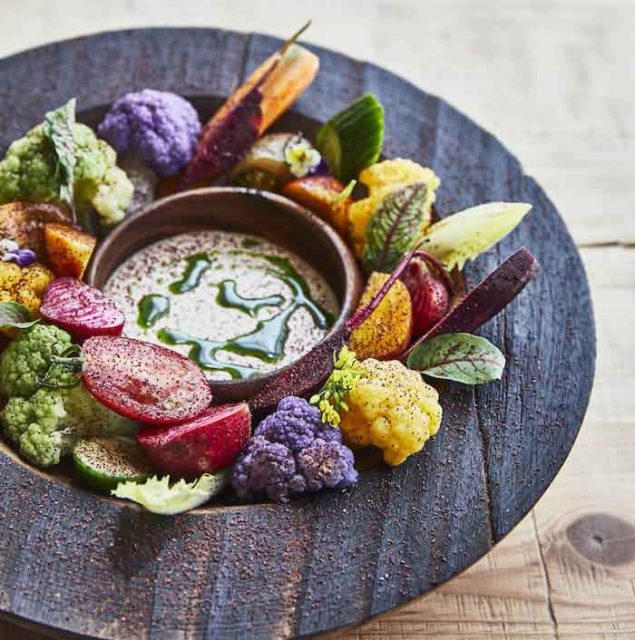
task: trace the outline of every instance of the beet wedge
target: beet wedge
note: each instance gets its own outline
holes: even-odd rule
[[[124,337],[98,336],[87,339],[82,348],[84,363],[82,378],[87,388],[96,399],[119,414],[141,423],[166,426],[189,420],[201,414],[211,403],[212,393],[203,371],[193,362],[184,356],[170,349],[147,342]]]
[[[310,25],[310,21],[288,40],[253,73],[228,99],[205,126],[192,160],[186,169],[181,182],[181,187],[186,188],[199,184],[211,182],[234,167],[268,126],[288,108],[310,84],[315,76],[319,65],[317,57],[306,49],[292,45]]]
[[[81,341],[93,336],[106,335],[120,335],[123,329],[125,321],[125,315],[119,310],[111,299],[99,290],[84,283],[74,278],[62,277],[54,280],[46,289],[40,311],[43,318],[69,332],[75,340]]]
[[[251,415],[247,403],[239,403],[211,407],[192,420],[168,427],[144,427],[137,433],[137,442],[148,460],[157,468],[173,477],[195,478],[204,473],[215,473],[231,465],[248,442],[251,432]]]
[[[473,332],[503,310],[524,288],[537,275],[539,264],[529,250],[523,247],[509,257],[470,291],[438,322],[410,346],[401,359],[405,361],[410,353],[420,344],[439,334],[462,332],[469,333]]]

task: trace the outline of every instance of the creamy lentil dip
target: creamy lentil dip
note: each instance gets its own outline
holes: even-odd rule
[[[126,315],[124,335],[167,346],[190,357],[204,368],[211,379],[243,378],[264,373],[286,365],[307,352],[324,337],[339,311],[337,300],[332,290],[320,274],[297,255],[264,239],[248,235],[223,231],[198,231],[169,237],[149,245],[131,256],[115,270],[106,284],[105,291]]]

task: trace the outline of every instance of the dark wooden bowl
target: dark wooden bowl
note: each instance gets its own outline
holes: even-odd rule
[[[157,201],[116,227],[99,246],[94,255],[86,275],[87,282],[99,288],[103,287],[111,274],[124,260],[142,248],[162,238],[181,233],[199,230],[219,230],[232,231],[260,236],[300,255],[319,272],[332,287],[340,306],[340,314],[326,337],[339,330],[356,307],[362,288],[362,279],[356,261],[348,247],[332,227],[304,208],[280,195],[237,187],[212,187],[174,195]],[[287,368],[283,367],[269,373],[243,380],[213,381],[215,400],[220,402],[247,400],[263,386]]]
[[[505,312],[484,327],[482,333],[504,350],[508,363],[502,382],[473,388],[448,383],[443,390],[444,421],[440,430],[421,453],[394,470],[379,467],[362,473],[360,483],[348,492],[326,492],[286,504],[209,507],[172,518],[157,517],[125,504],[81,491],[0,453],[0,612],[11,619],[99,638],[269,639],[302,636],[357,623],[432,590],[482,557],[521,520],[550,484],[573,445],[587,405],[594,373],[595,335],[588,284],[576,249],[552,202],[503,145],[447,103],[380,68],[316,47],[322,67],[313,85],[279,127],[314,132],[316,126],[365,90],[374,92],[386,107],[385,155],[408,157],[433,168],[443,179],[436,203],[440,216],[489,200],[529,201],[534,208],[522,225],[494,250],[466,267],[466,278],[470,286],[519,246],[526,245],[541,262],[542,273]],[[1,147],[41,120],[43,114],[75,94],[88,122],[124,92],[150,86],[193,97],[204,118],[258,64],[281,43],[275,38],[209,29],[154,29],[102,34],[43,47],[0,62]]]

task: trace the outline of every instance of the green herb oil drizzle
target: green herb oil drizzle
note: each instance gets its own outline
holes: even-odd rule
[[[247,298],[241,295],[237,290],[237,283],[233,280],[223,280],[218,285],[218,292],[216,301],[220,306],[239,310],[253,317],[257,317],[257,313],[261,308],[269,306],[281,306],[285,300],[281,295],[274,295],[262,298]]]
[[[207,370],[227,373],[233,379],[242,379],[263,373],[263,371],[253,367],[225,362],[217,359],[216,354],[224,348],[225,343],[201,338],[197,338],[177,329],[161,329],[157,335],[164,344],[173,345],[187,345],[192,346],[187,356],[201,367]]]
[[[167,297],[157,294],[149,294],[142,297],[138,304],[138,325],[144,328],[150,328],[160,319],[168,315],[170,308],[170,301]]]
[[[169,285],[169,290],[175,294],[181,294],[192,290],[198,287],[205,272],[210,268],[212,261],[206,253],[197,253],[189,258],[187,266],[182,279]]]
[[[317,327],[324,329],[330,328],[335,318],[315,301],[306,282],[286,258],[261,253],[235,250],[228,253],[232,255],[260,258],[268,262],[272,267],[263,267],[262,271],[283,281],[291,289],[292,297],[288,305],[273,317],[259,321],[253,331],[222,342],[196,337],[176,329],[168,328],[161,329],[157,335],[163,343],[173,345],[191,345],[188,357],[205,369],[226,372],[234,379],[249,377],[263,372],[255,367],[238,365],[217,360],[217,352],[224,351],[257,358],[268,363],[274,363],[282,359],[289,333],[288,320],[300,308],[307,309]],[[281,306],[284,302],[284,297],[277,295],[261,298],[245,298],[238,293],[235,280],[224,280],[218,284],[219,289],[217,302],[223,306],[238,309],[255,318],[259,309],[268,306]],[[190,258],[182,279],[170,285],[169,289],[174,293],[182,293],[191,290],[200,284],[202,276],[213,262],[208,254],[196,254]]]

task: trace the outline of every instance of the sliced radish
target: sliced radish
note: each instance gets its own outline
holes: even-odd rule
[[[107,335],[121,335],[125,321],[125,316],[115,305],[110,298],[100,291],[74,278],[64,277],[55,279],[46,290],[40,310],[41,315],[48,321],[66,330],[77,340],[83,340],[92,336]]]
[[[142,423],[157,425],[171,425],[196,417],[208,407],[212,399],[212,393],[203,371],[189,359],[169,349],[146,342],[123,337],[98,336],[87,339],[83,346],[84,367],[83,378],[86,387],[100,402],[122,415]]]
[[[251,415],[247,403],[240,403],[211,407],[192,420],[166,428],[156,427],[144,427],[137,433],[137,442],[149,461],[159,469],[173,476],[192,478],[205,473],[214,473],[231,465],[246,445],[251,433]]]

